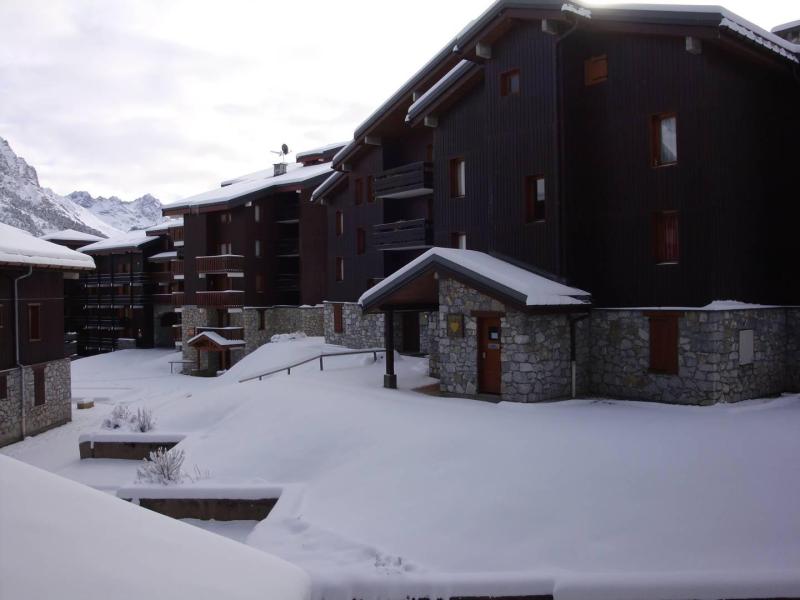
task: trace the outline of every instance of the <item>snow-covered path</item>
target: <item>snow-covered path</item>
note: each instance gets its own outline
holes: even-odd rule
[[[602,400],[584,400],[538,405],[497,404],[422,395],[410,389],[429,383],[424,359],[403,358],[397,363],[400,391],[382,389],[382,363],[372,364],[372,357],[345,357],[329,362],[321,373],[315,363],[259,381],[237,384],[239,378],[314,354],[324,347],[320,339],[264,345],[221,378],[211,380],[169,375],[168,354],[139,356],[140,378],[113,369],[135,357],[124,353],[76,362],[76,390],[102,389],[112,400],[153,407],[160,428],[188,434],[182,444],[190,470],[195,465],[211,474],[201,485],[278,486],[285,490],[269,518],[258,524],[202,525],[298,564],[311,573],[317,595],[333,598],[421,595],[477,595],[557,592],[557,597],[736,597],[741,589],[777,596],[800,595],[800,435],[800,396],[700,408]],[[77,433],[97,425],[107,405],[65,427],[2,450],[6,453],[88,483],[118,485],[132,477],[127,467],[53,456],[63,451],[77,458]]]

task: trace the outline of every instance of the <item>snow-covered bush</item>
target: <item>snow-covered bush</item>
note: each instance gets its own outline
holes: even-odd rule
[[[179,483],[184,479],[185,475],[182,470],[183,463],[185,459],[185,454],[183,450],[159,448],[149,454],[149,458],[145,458],[142,466],[137,469],[137,481],[148,483],[153,483],[165,485]]]
[[[110,415],[103,421],[102,426],[107,429],[118,429],[130,423],[131,419],[131,415],[126,405],[115,405]]]
[[[152,411],[146,408],[138,408],[136,415],[132,415],[131,422],[132,430],[139,432],[148,432],[155,428],[155,420],[152,414]]]

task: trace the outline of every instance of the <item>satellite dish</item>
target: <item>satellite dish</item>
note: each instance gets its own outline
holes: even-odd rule
[[[281,150],[284,155],[286,155],[289,153],[289,149],[288,145],[284,143],[281,147]]]

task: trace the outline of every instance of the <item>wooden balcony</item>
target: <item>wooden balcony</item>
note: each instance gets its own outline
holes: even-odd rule
[[[292,292],[299,291],[300,287],[300,276],[296,273],[283,273],[276,276],[275,286],[278,291],[287,292]]]
[[[169,293],[163,294],[152,294],[152,300],[154,304],[163,304],[172,305],[173,300],[173,296]]]
[[[238,290],[229,290],[227,291],[199,291],[195,293],[197,305],[202,307],[223,308],[238,308],[243,306],[244,298],[244,291]]]
[[[244,270],[244,257],[241,255],[219,255],[215,256],[200,256],[196,258],[197,272],[201,274],[230,273],[242,273]]]
[[[198,334],[205,332],[213,332],[228,340],[243,340],[243,327],[197,327],[196,332]]]
[[[184,306],[185,296],[184,292],[173,292],[171,295],[171,302],[174,306],[179,307]]]
[[[433,164],[429,162],[417,162],[387,170],[375,177],[374,182],[374,192],[376,198],[409,198],[433,193]]]
[[[373,226],[373,242],[376,249],[380,251],[418,249],[432,247],[432,234],[430,225],[426,219],[415,219]]]
[[[183,278],[184,274],[184,260],[174,260],[170,262],[170,271],[173,278]]]
[[[156,283],[160,282],[164,283],[165,282],[170,282],[172,278],[172,273],[169,271],[155,271],[150,273],[151,280]]]

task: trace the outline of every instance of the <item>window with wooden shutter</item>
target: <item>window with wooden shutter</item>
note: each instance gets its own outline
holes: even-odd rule
[[[37,406],[44,404],[46,400],[45,379],[45,366],[33,367],[34,381],[34,405]]]
[[[676,164],[678,159],[677,136],[677,117],[673,112],[653,116],[651,123],[651,162],[654,167],[667,166]]]
[[[335,222],[335,233],[337,237],[342,237],[344,230],[344,217],[342,211],[336,211]]]
[[[364,229],[358,227],[357,232],[357,254],[362,256],[365,252],[366,244],[366,234]]]
[[[449,174],[450,182],[450,197],[453,198],[465,197],[465,161],[463,157],[457,157],[450,160],[450,170]]]
[[[256,274],[255,279],[255,285],[257,293],[263,293],[265,290],[265,279],[263,274]]]
[[[679,215],[678,211],[661,211],[654,214],[653,219],[653,252],[656,263],[661,264],[675,264],[679,262],[680,258]]]
[[[0,375],[0,400],[4,400],[8,398],[8,394],[7,375]]]
[[[355,205],[360,205],[363,201],[363,179],[358,177],[355,181],[354,196],[354,201]]]
[[[596,84],[607,80],[608,74],[608,64],[606,55],[602,55],[600,56],[592,57],[585,60],[584,65],[585,85],[588,86]]]
[[[343,333],[344,329],[343,324],[343,304],[333,304],[334,330],[335,333]]]
[[[679,371],[678,350],[678,339],[679,331],[677,315],[661,314],[650,314],[649,319],[650,341],[650,371],[656,373],[677,375]]]
[[[28,323],[29,341],[41,341],[41,306],[38,304],[28,304]]]

